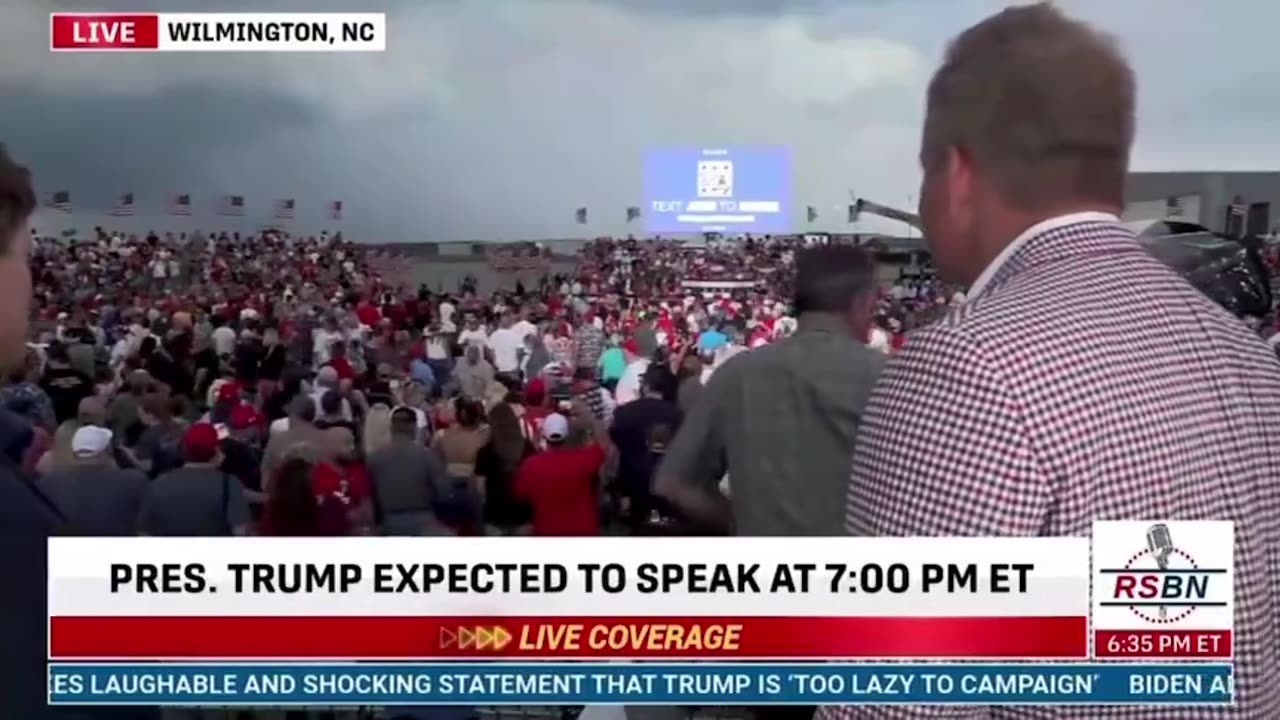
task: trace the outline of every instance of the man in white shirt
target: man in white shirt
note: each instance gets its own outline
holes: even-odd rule
[[[232,355],[234,351],[236,342],[236,332],[222,320],[219,318],[214,321],[219,324],[212,332],[210,338],[215,353],[220,357],[226,357]]]
[[[519,319],[513,325],[514,330],[518,333],[522,340],[528,336],[537,334],[538,330],[537,326],[529,320],[529,307],[527,305],[520,307]]]
[[[514,317],[509,313],[504,313],[501,318],[499,327],[490,334],[487,340],[487,346],[492,353],[496,373],[514,376],[518,375],[521,354],[524,349],[524,336],[514,328]]]
[[[167,251],[161,250],[151,262],[151,266],[152,276],[156,285],[162,288],[165,287],[168,271]]]
[[[451,332],[455,329],[454,318],[456,311],[456,306],[450,301],[446,299],[441,301],[438,308],[439,316],[439,323],[443,332]]]
[[[331,315],[325,318],[323,327],[315,331],[313,339],[313,358],[316,367],[322,367],[330,361],[332,348],[335,343],[345,339],[345,335],[340,329],[337,319]]]
[[[650,360],[641,356],[638,342],[633,338],[629,338],[621,345],[628,362],[614,390],[616,404],[619,406],[640,398],[642,379],[650,364]]]
[[[426,361],[434,376],[437,387],[444,387],[449,381],[453,366],[450,336],[439,324],[429,326],[423,330],[423,348]]]
[[[486,347],[488,340],[488,335],[475,315],[469,313],[464,320],[464,328],[460,333],[458,337],[459,345],[464,349],[468,346]]]
[[[424,354],[429,363],[448,360],[450,356],[449,351],[448,339],[442,328],[437,327],[428,327],[423,333],[424,339]]]
[[[110,352],[110,366],[117,374],[123,368],[130,354],[130,343],[127,335],[122,335],[113,345]]]

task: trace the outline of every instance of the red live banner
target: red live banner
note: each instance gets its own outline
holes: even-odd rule
[[[156,14],[136,14],[56,13],[51,15],[51,50],[153,50],[158,48],[160,17]]]
[[[50,656],[54,659],[233,659],[310,658],[341,659],[507,658],[678,658],[830,659],[847,658],[1086,658],[1089,650],[1086,617],[506,617],[260,617],[119,617],[55,616],[50,619]]]

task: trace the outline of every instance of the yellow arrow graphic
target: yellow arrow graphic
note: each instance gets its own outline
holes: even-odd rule
[[[494,627],[494,650],[502,650],[512,641],[513,636],[501,626]]]

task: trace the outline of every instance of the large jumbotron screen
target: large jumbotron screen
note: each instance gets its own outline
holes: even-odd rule
[[[652,233],[780,233],[788,230],[790,222],[790,158],[786,149],[774,147],[719,147],[715,148],[682,148],[653,150],[646,156],[644,166],[647,230]]]

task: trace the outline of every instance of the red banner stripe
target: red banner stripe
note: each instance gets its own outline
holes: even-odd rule
[[[223,617],[54,617],[50,619],[50,656],[63,659],[196,658],[349,658],[356,659],[497,657],[526,658],[652,657],[833,659],[841,658],[1087,658],[1087,621],[1085,617],[868,617],[846,618],[752,617],[567,617]],[[454,637],[463,629],[486,628],[490,633],[500,626],[511,638],[503,648],[459,648]],[[737,625],[736,641],[730,644],[723,635]]]

